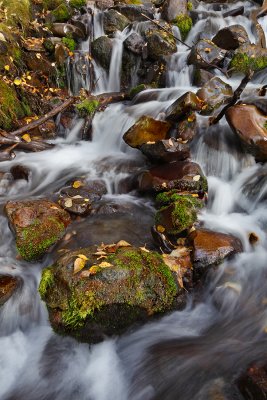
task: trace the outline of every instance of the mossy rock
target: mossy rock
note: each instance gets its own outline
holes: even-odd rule
[[[92,44],[92,54],[94,58],[104,69],[108,70],[110,64],[112,52],[112,40],[109,38],[105,36],[101,36],[93,41]]]
[[[43,0],[43,6],[45,10],[54,10],[59,6],[62,4],[67,4],[66,0]]]
[[[84,100],[75,106],[79,114],[79,116],[84,118],[87,116],[93,116],[93,115],[97,109],[100,103],[96,100],[84,99],[86,100]]]
[[[70,0],[69,3],[70,6],[74,8],[79,9],[85,6],[86,6],[87,2],[86,0]]]
[[[64,22],[68,21],[71,17],[71,13],[69,7],[65,4],[60,4],[58,7],[51,12],[53,22]]]
[[[113,253],[107,252],[107,257],[100,261],[96,246],[69,252],[61,257],[54,265],[44,270],[39,288],[40,296],[46,303],[49,313],[50,322],[56,332],[73,336],[81,341],[96,342],[103,340],[107,336],[121,333],[134,324],[146,321],[153,316],[168,311],[172,309],[178,292],[176,281],[169,268],[164,262],[162,256],[155,252],[149,252],[139,248],[129,247],[115,248]],[[82,255],[84,268],[78,272],[74,274],[74,261]]]
[[[0,128],[7,130],[14,126],[18,118],[21,118],[25,116],[25,111],[20,101],[17,96],[16,90],[11,86],[0,80]]]
[[[5,22],[6,26],[22,27],[22,29],[26,29],[28,27],[30,20],[31,16],[30,7],[30,0],[3,0],[2,3],[2,7],[6,10],[5,17]]]
[[[69,214],[55,203],[45,200],[34,200],[30,201],[9,201],[5,207],[5,211],[13,229],[14,229],[16,236],[16,243],[18,251],[21,257],[27,261],[32,261],[40,259],[54,243],[58,241],[63,236],[66,227],[70,222],[70,218]]]
[[[250,71],[256,72],[266,68],[267,66],[267,50],[259,47],[255,45],[245,45],[237,49],[232,59],[230,64],[230,68],[237,72],[241,72],[246,74]]]
[[[190,229],[194,223],[197,219],[197,211],[203,207],[202,201],[197,198],[193,197],[189,195],[179,195],[173,191],[169,193],[162,193],[157,196],[157,202],[160,202],[162,204],[168,204],[159,209],[155,215],[155,219],[156,229],[158,226],[160,230],[172,235],[176,235],[182,232],[187,229]]]

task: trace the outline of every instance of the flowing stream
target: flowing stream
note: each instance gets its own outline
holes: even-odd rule
[[[224,119],[215,127],[206,129],[205,117],[199,117],[200,134],[192,145],[193,159],[200,164],[208,178],[209,198],[207,207],[199,216],[205,227],[234,235],[242,240],[244,252],[222,265],[213,273],[208,276],[203,289],[196,297],[189,295],[185,310],[175,312],[120,337],[109,339],[94,346],[78,343],[74,339],[55,335],[50,327],[45,305],[40,299],[37,289],[42,268],[52,263],[51,254],[40,263],[29,264],[15,258],[15,242],[4,215],[0,215],[1,242],[0,247],[0,272],[20,277],[23,282],[21,289],[0,308],[0,400],[214,400],[217,392],[225,391],[227,400],[243,400],[239,393],[232,393],[231,382],[253,361],[266,360],[267,354],[267,284],[267,246],[266,228],[267,224],[267,172],[266,165],[256,164],[253,157],[241,151],[234,139],[233,134]],[[19,153],[15,160],[1,163],[1,170],[6,171],[6,179],[0,180],[1,205],[9,199],[26,199],[46,196],[60,189],[68,179],[78,176],[104,179],[109,190],[104,200],[108,203],[119,204],[130,209],[130,219],[107,218],[104,233],[96,220],[88,221],[84,229],[90,230],[86,244],[99,243],[105,234],[111,243],[118,238],[143,244],[149,241],[149,222],[153,215],[153,206],[150,201],[122,189],[121,181],[146,163],[141,153],[128,147],[122,140],[123,133],[143,114],[158,118],[173,101],[188,90],[197,91],[192,85],[192,70],[186,65],[187,49],[181,45],[169,62],[166,89],[151,89],[137,95],[134,101],[113,104],[95,116],[93,123],[93,140],[89,142],[79,140],[80,119],[73,121],[73,128],[55,141],[55,149],[38,153]],[[115,37],[109,77],[94,64],[98,80],[96,92],[120,90],[120,77],[122,42],[130,31],[126,29]],[[202,12],[209,12],[208,7],[198,8],[199,18],[187,40],[190,45],[200,32],[214,33],[224,26],[239,23],[245,26],[253,42],[250,23],[246,17],[222,18],[221,12],[202,18]],[[29,181],[14,181],[13,185],[8,185],[8,172],[11,165],[24,164],[32,171]],[[69,70],[70,89],[75,92],[81,87],[88,88],[88,67],[83,80]],[[102,35],[101,14],[95,16],[95,37]],[[261,86],[262,82],[260,77],[248,85],[244,95]],[[251,231],[259,237],[258,243],[253,246],[248,241]],[[228,80],[235,89],[239,80]],[[266,17],[261,19],[262,26],[266,27]],[[79,53],[85,52],[85,42]],[[227,6],[232,8],[244,3]]]

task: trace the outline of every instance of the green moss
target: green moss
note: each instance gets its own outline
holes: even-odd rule
[[[43,0],[43,6],[45,10],[52,10],[56,9],[59,5],[64,4],[66,4],[66,1],[64,0]]]
[[[267,67],[267,56],[254,57],[250,57],[250,56],[244,53],[236,53],[233,57],[230,64],[230,68],[235,70],[236,71],[246,74],[250,71],[258,71],[263,69]]]
[[[10,129],[18,118],[22,118],[25,114],[22,107],[20,102],[17,97],[16,91],[13,87],[8,85],[4,82],[0,80],[0,128],[6,130]]]
[[[147,85],[143,84],[140,84],[136,86],[131,89],[129,94],[132,98],[142,91],[146,90],[148,88]]]
[[[27,261],[31,261],[39,259],[46,252],[48,248],[52,245],[60,238],[62,233],[64,230],[64,223],[57,221],[55,218],[51,217],[47,219],[45,224],[40,222],[39,220],[35,220],[29,227],[21,228],[21,230],[17,236],[17,249],[23,259]]]
[[[179,14],[181,15],[177,15],[173,22],[176,24],[180,31],[181,36],[182,40],[185,40],[193,25],[193,23],[191,17],[185,14]]]
[[[187,7],[188,11],[192,11],[193,7],[192,1],[191,3],[190,0],[187,4]]]
[[[129,318],[135,320],[144,307],[148,309],[148,313],[151,314],[165,311],[173,305],[174,298],[177,294],[177,287],[172,273],[160,254],[153,252],[146,252],[140,249],[130,248],[120,248],[117,252],[108,256],[105,261],[113,265],[114,270],[128,270],[125,280],[125,288],[121,291],[118,285],[111,283],[107,291],[106,283],[102,283],[106,278],[100,275],[103,274],[103,268],[99,267],[99,272],[93,275],[91,285],[86,291],[81,290],[80,284],[84,282],[79,280],[79,284],[71,285],[71,291],[68,296],[68,303],[67,308],[62,310],[62,321],[69,329],[74,330],[83,327],[88,318],[95,322],[99,321],[103,324],[112,324],[112,321],[102,321],[101,316],[105,315],[105,308],[120,305],[125,309],[129,306]],[[161,277],[158,281],[158,290],[155,282],[157,276]],[[156,297],[160,295],[160,302]],[[161,289],[164,283],[164,290]],[[90,264],[91,260],[86,262]],[[146,281],[146,285],[142,284]]]
[[[70,0],[69,3],[70,6],[74,8],[80,9],[81,7],[86,6],[86,0]]]
[[[91,100],[87,99],[76,105],[76,108],[78,112],[81,117],[85,117],[88,115],[93,115],[97,109],[99,105],[99,102],[96,100]]]
[[[168,205],[162,207],[155,215],[155,221],[156,225],[161,225],[165,227],[166,215],[170,214],[171,223],[172,227],[168,227],[167,233],[172,234],[177,234],[191,227],[197,219],[197,211],[203,207],[203,203],[198,199],[189,195],[179,195],[175,193],[169,195],[168,193],[164,194],[163,193],[157,196],[157,202]],[[168,224],[170,223],[167,216]]]
[[[74,51],[76,47],[76,43],[74,39],[66,37],[65,36],[62,40],[62,42],[69,50],[73,52]]]
[[[264,124],[263,128],[264,126],[264,130],[265,128],[267,131],[267,120]]]
[[[42,271],[42,274],[41,279],[38,290],[42,299],[44,299],[47,289],[53,284],[54,280],[54,278],[51,268],[47,268]]]
[[[5,21],[8,26],[18,26],[23,28],[21,29],[23,29],[27,28],[30,20],[30,1],[28,0],[2,0],[2,7],[7,10],[6,11],[5,15],[6,21]]]
[[[94,313],[105,303],[99,299],[94,292],[88,290],[82,298],[78,298],[80,297],[73,291],[70,298],[68,305],[68,309],[62,312],[62,319],[64,323],[72,329],[82,327],[87,317],[94,317]]]
[[[69,8],[64,4],[60,4],[56,9],[52,11],[52,14],[56,22],[63,22],[68,21],[71,17],[71,13],[70,15]]]

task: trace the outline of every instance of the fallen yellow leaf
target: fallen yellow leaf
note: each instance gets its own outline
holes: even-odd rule
[[[16,86],[17,86],[21,85],[22,81],[20,78],[15,78],[13,82]]]
[[[166,230],[165,229],[162,225],[158,225],[156,228],[158,232],[162,233]]]
[[[22,139],[27,142],[29,142],[27,143],[31,142],[31,138],[29,134],[28,133],[24,133],[26,134],[22,135]]]
[[[89,259],[83,254],[78,254],[78,257],[86,261]]]
[[[69,198],[65,200],[64,205],[64,206],[68,208],[72,207],[73,201],[72,203],[72,199]]]
[[[78,188],[84,185],[83,184],[81,181],[74,181],[72,187],[73,185],[73,188],[77,189]]]
[[[123,240],[121,240],[115,245],[118,247],[131,247],[131,244]]]
[[[103,268],[112,267],[113,265],[107,262],[101,262],[99,265],[99,267]]]
[[[74,271],[73,269],[74,274],[78,273],[80,271],[84,268],[86,262],[87,261],[79,257],[75,259],[74,264]]]
[[[4,68],[7,72],[8,71],[10,70],[10,66],[9,65],[5,65]]]

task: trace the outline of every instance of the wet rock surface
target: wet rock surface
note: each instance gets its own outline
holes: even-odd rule
[[[152,117],[147,116],[143,116],[123,135],[123,139],[128,145],[132,147],[137,148],[148,142],[154,142],[165,139],[167,135],[170,128],[170,124],[166,122],[153,119]]]
[[[143,322],[154,315],[171,309],[178,291],[174,278],[168,266],[164,263],[163,259],[159,254],[132,247],[118,245],[86,248],[63,255],[54,265],[44,270],[40,284],[39,291],[48,308],[51,323],[56,332],[72,335],[83,341],[95,342],[102,341],[105,337],[123,332],[133,324]],[[106,257],[101,259],[100,253],[105,253]]]
[[[221,30],[213,37],[212,41],[219,47],[226,50],[234,50],[243,45],[250,42],[249,41],[248,35],[244,27],[240,25],[232,25],[232,26],[225,28]]]
[[[247,371],[238,381],[238,386],[242,394],[246,400],[254,399],[261,400],[265,400],[267,397],[267,365],[263,366],[252,365]]]
[[[193,110],[199,111],[201,110],[203,106],[203,102],[199,99],[195,93],[192,92],[188,92],[186,93],[180,97],[168,107],[165,113],[166,117],[165,117],[167,121],[172,121],[174,122],[179,120],[180,119],[184,118],[185,114],[191,113]]]
[[[34,200],[30,201],[9,201],[5,207],[5,211],[11,225],[15,232],[17,249],[23,259],[30,261],[36,260],[41,258],[53,244],[63,236],[65,229],[70,222],[69,214],[56,204],[46,200]]]
[[[224,58],[226,54],[226,50],[220,49],[216,44],[211,41],[206,39],[202,39],[194,46],[189,56],[188,60],[189,64],[193,64],[201,68],[212,68],[212,65],[218,65]]]
[[[248,151],[252,153],[258,161],[266,161],[267,157],[267,146],[266,142],[267,132],[267,118],[253,105],[240,104],[232,107],[227,110],[226,117],[229,124],[241,140],[244,145]]]
[[[240,240],[234,236],[218,232],[216,232],[204,229],[197,229],[190,234],[190,239],[192,244],[193,252],[193,262],[195,279],[199,278],[204,274],[212,267],[217,265],[221,263],[224,259],[242,251],[242,245]]]
[[[178,161],[154,167],[140,174],[139,179],[139,191],[166,191],[174,189],[195,193],[203,191],[203,192],[207,191],[207,182],[199,165],[193,162],[187,161]]]
[[[92,42],[92,54],[93,56],[96,60],[103,68],[108,70],[110,63],[112,51],[112,40],[105,36],[103,36],[96,39]]]
[[[205,104],[202,108],[202,113],[207,114],[211,113],[217,109],[221,106],[230,102],[233,96],[233,91],[231,86],[219,78],[218,77],[214,77],[204,84],[201,89],[198,90],[197,95]]]
[[[2,306],[5,302],[9,300],[9,299],[15,292],[19,287],[21,283],[21,282],[20,278],[15,277],[8,275],[2,275],[1,273],[0,278],[0,306]]]
[[[160,140],[154,143],[145,143],[141,145],[140,149],[144,155],[148,157],[153,163],[159,162],[166,163],[174,161],[184,160],[190,157],[190,149],[188,145],[179,142],[172,138],[166,140]]]

